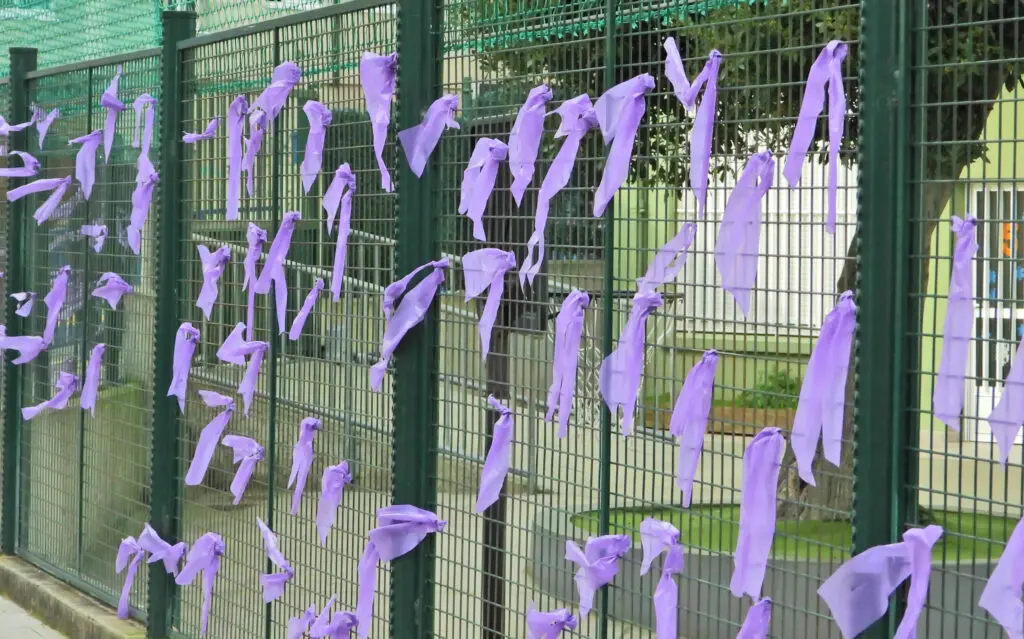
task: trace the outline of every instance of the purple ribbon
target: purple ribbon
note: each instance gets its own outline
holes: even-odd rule
[[[984,609],[1002,625],[1010,639],[1024,639],[1024,603],[1021,599],[1022,584],[1024,586],[1024,524],[1021,519],[1015,527],[996,566],[983,589],[978,605]]]
[[[772,600],[769,598],[763,598],[755,603],[748,611],[743,624],[739,632],[735,639],[768,639],[769,635],[771,622]]]
[[[7,192],[7,202],[13,202],[27,195],[51,190],[51,194],[35,212],[33,217],[39,225],[48,220],[61,202],[72,180],[71,175],[63,178],[49,178],[36,180],[30,183],[12,189]]]
[[[247,290],[248,294],[247,305],[247,320],[246,324],[248,328],[247,339],[252,340],[255,323],[255,285],[257,278],[257,263],[262,255],[263,247],[268,238],[266,231],[250,221],[247,231],[248,250],[244,262],[244,271],[243,290]]]
[[[678,587],[674,575],[681,573],[684,567],[684,557],[679,532],[673,525],[647,517],[641,524],[640,528],[643,556],[640,574],[644,575],[649,571],[655,558],[663,552],[667,553],[662,566],[662,572],[652,598],[655,615],[656,635],[657,639],[676,639],[678,635]]]
[[[268,115],[262,111],[255,111],[249,118],[250,137],[245,140],[245,152],[242,159],[242,169],[247,175],[246,185],[248,194],[251,198],[254,194],[254,181],[256,157],[260,152],[268,124]]]
[[[22,160],[24,166],[20,167],[0,168],[0,177],[13,178],[27,178],[37,175],[41,166],[39,161],[27,152],[17,151],[12,151],[9,156],[16,156]]]
[[[32,361],[43,351],[47,349],[48,344],[42,337],[36,336],[6,336],[6,326],[0,324],[0,350],[16,350],[19,354],[17,358],[12,361],[13,364],[18,365],[24,364]]]
[[[237,220],[239,216],[241,189],[241,177],[243,154],[243,134],[245,114],[248,110],[248,104],[244,95],[238,95],[229,107],[227,118],[227,164],[228,180],[226,190],[226,219],[230,221]]]
[[[740,597],[747,593],[755,601],[759,600],[776,527],[778,478],[786,444],[780,428],[769,427],[760,431],[749,444],[744,454],[738,540],[734,560],[734,571],[729,585],[733,596]]]
[[[530,91],[526,100],[520,109],[509,136],[508,150],[509,166],[514,179],[510,188],[516,203],[520,207],[524,195],[534,176],[535,164],[539,151],[544,125],[546,106],[553,96],[551,89],[545,84],[541,84]]]
[[[294,489],[290,513],[295,516],[298,512],[305,484],[312,465],[314,456],[313,445],[313,440],[317,432],[322,430],[322,421],[313,417],[307,417],[301,420],[299,437],[293,448],[292,466],[287,486]]]
[[[764,151],[751,156],[728,199],[722,220],[715,250],[715,261],[721,276],[723,289],[732,295],[745,317],[749,312],[750,298],[757,276],[763,199],[773,184],[775,164],[770,151]]]
[[[528,639],[557,639],[564,630],[572,631],[576,629],[579,621],[567,608],[560,608],[549,612],[537,611],[534,601],[530,600],[526,618]]]
[[[47,314],[43,333],[43,337],[47,345],[53,342],[57,323],[59,319],[61,308],[65,302],[71,267],[66,265],[57,270],[51,289],[44,298],[44,303],[47,307]]]
[[[960,432],[960,417],[963,404],[964,384],[970,349],[970,342],[974,319],[974,309],[972,276],[972,262],[978,247],[976,236],[977,219],[971,215],[963,219],[953,216],[951,220],[955,239],[953,253],[953,265],[950,280],[940,365],[934,384],[933,405],[935,417],[956,431]]]
[[[37,296],[35,292],[28,291],[30,292],[24,292],[14,293],[9,296],[18,303],[15,314],[21,317],[29,317],[35,302]]]
[[[632,541],[629,535],[605,535],[598,537],[592,537],[588,539],[583,550],[573,541],[567,540],[565,544],[565,559],[577,565],[577,569],[574,579],[579,597],[580,619],[585,618],[593,608],[594,596],[598,590],[612,581],[619,571],[619,560],[629,552],[632,546]]]
[[[595,194],[594,205],[594,217],[601,217],[617,191],[625,181],[627,177],[636,135],[645,111],[645,95],[656,87],[652,76],[645,73],[623,82],[607,90],[597,101],[594,106],[596,115],[605,143],[611,145],[607,158],[601,181]]]
[[[331,614],[331,610],[337,598],[336,593],[329,600],[320,613],[312,623],[309,629],[309,634],[312,639],[328,638],[333,639],[348,639],[352,631],[358,627],[358,621],[356,615],[349,611],[338,611]]]
[[[399,140],[407,159],[410,169],[417,177],[421,177],[427,162],[437,145],[443,132],[449,128],[459,130],[460,126],[454,118],[454,112],[459,108],[459,97],[454,94],[446,94],[434,101],[428,109],[421,124],[402,131],[398,133]]]
[[[382,343],[380,360],[371,367],[370,376],[371,389],[379,393],[386,372],[388,363],[404,336],[414,327],[423,321],[438,290],[445,280],[444,270],[450,266],[446,257],[441,260],[430,262],[420,266],[404,277],[388,286],[385,290],[382,303],[385,320],[385,329]],[[428,266],[434,270],[406,294],[406,290],[413,277]],[[395,304],[399,297],[402,297],[396,309]]]
[[[230,260],[231,251],[230,246],[223,246],[212,252],[204,245],[196,245],[202,266],[203,283],[195,305],[203,311],[205,318],[209,321],[213,306],[219,295],[218,281]]]
[[[42,150],[44,146],[44,141],[47,134],[48,130],[55,120],[61,116],[59,108],[54,108],[48,113],[38,105],[34,104],[30,107],[32,114],[32,120],[35,124],[38,136],[38,141],[39,149]]]
[[[116,310],[119,303],[122,297],[133,292],[133,288],[115,273],[108,272],[101,275],[98,281],[98,287],[90,294],[94,297],[97,297],[106,301],[110,306],[112,310]]]
[[[95,180],[95,172],[96,152],[102,140],[103,131],[97,130],[69,141],[67,145],[82,144],[76,155],[75,178],[79,183],[85,200],[89,199]]]
[[[519,274],[521,286],[524,290],[526,281],[532,285],[535,277],[540,270],[544,257],[544,235],[551,201],[568,183],[572,175],[576,159],[582,139],[590,130],[598,125],[597,117],[588,95],[583,94],[565,102],[552,113],[558,113],[562,120],[554,137],[565,139],[546,173],[539,190],[535,220],[534,231],[527,243],[527,250]],[[535,259],[534,249],[538,251]]]
[[[312,287],[306,297],[288,332],[288,338],[292,341],[297,341],[300,337],[305,323],[309,315],[312,311],[322,290],[326,287],[322,278],[316,278]]]
[[[209,615],[212,605],[213,587],[220,565],[220,558],[225,554],[225,543],[219,534],[208,532],[201,536],[192,546],[189,552],[184,566],[174,581],[180,586],[189,585],[201,571],[203,575],[203,601],[201,609],[201,622],[200,635],[205,636],[208,624]]]
[[[682,506],[686,508],[690,507],[692,496],[692,487],[701,455],[714,392],[714,379],[719,358],[716,350],[712,349],[705,352],[701,358],[692,368],[686,378],[675,403],[669,426],[669,432],[679,440],[676,483],[682,494]]]
[[[309,123],[309,127],[303,160],[300,167],[300,172],[304,193],[308,193],[318,176],[322,166],[323,158],[323,149],[327,127],[332,123],[332,113],[326,106],[316,101],[310,100],[305,103],[303,110],[307,117]]]
[[[199,394],[207,407],[224,409],[219,413],[202,429],[185,478],[185,485],[196,486],[202,483],[218,444],[235,410],[235,404],[232,398],[213,391],[205,390],[200,390]]]
[[[644,346],[646,335],[646,319],[663,305],[661,294],[653,291],[641,290],[635,294],[632,304],[632,310],[620,336],[618,347],[602,361],[599,377],[599,386],[602,397],[614,417],[618,415],[619,406],[623,409],[622,431],[624,436],[631,435],[635,409],[644,365]]]
[[[317,617],[316,606],[309,606],[300,617],[289,617],[286,632],[286,639],[302,639],[310,628],[311,625]]]
[[[248,110],[249,115],[259,110],[268,115],[267,128],[274,122],[286,103],[292,89],[300,83],[302,78],[302,71],[294,62],[286,61],[278,65],[274,70],[272,74],[271,82],[258,97]]]
[[[102,248],[108,235],[108,231],[105,225],[99,224],[101,225],[82,225],[80,231],[81,234],[85,237],[89,237],[93,239],[92,243],[94,252],[98,253],[102,251]]]
[[[95,407],[102,371],[102,359],[105,352],[106,344],[96,344],[92,349],[86,370],[85,379],[80,397],[80,405],[82,409],[89,410],[91,416],[95,417]]]
[[[487,400],[492,409],[498,412],[500,416],[494,424],[490,446],[482,469],[479,488],[474,512],[481,513],[498,501],[503,486],[511,463],[511,449],[514,433],[513,412],[490,394]]]
[[[390,123],[391,105],[395,91],[396,68],[398,53],[393,53],[383,56],[370,52],[363,52],[360,62],[360,79],[371,124],[374,150],[381,176],[381,188],[387,192],[392,192],[393,188],[389,171],[383,159],[383,152],[387,137],[387,131]]]
[[[487,295],[478,325],[478,330],[481,340],[482,358],[486,359],[489,352],[490,338],[500,305],[504,289],[505,274],[516,267],[515,257],[512,252],[494,248],[484,248],[465,254],[462,259],[466,291],[465,300],[468,301],[481,295],[486,289]]]
[[[686,264],[689,249],[695,237],[697,229],[696,224],[688,222],[684,224],[677,234],[658,250],[643,277],[637,280],[638,289],[653,291],[658,287],[676,280],[678,274]]]
[[[8,123],[4,117],[0,114],[0,137],[8,138],[11,133],[18,132],[27,128],[33,124],[34,120],[30,119],[29,121],[22,123],[13,125]]]
[[[141,250],[141,234],[147,219],[155,187],[159,180],[159,176],[145,154],[140,154],[138,172],[136,178],[136,186],[132,194],[132,209],[127,233],[129,246],[135,255],[139,255]]]
[[[239,465],[230,487],[231,493],[234,497],[233,505],[237,505],[242,500],[249,481],[258,462],[263,460],[265,456],[265,449],[256,441],[248,437],[233,435],[225,435],[221,442],[225,446],[230,447],[233,452],[233,463]]]
[[[557,405],[559,416],[558,438],[564,438],[568,433],[568,424],[572,409],[576,386],[579,351],[584,325],[586,309],[590,306],[590,299],[587,293],[574,288],[563,302],[556,320],[554,352],[552,368],[552,383],[548,390],[546,422],[551,422]]]
[[[286,585],[295,575],[294,570],[279,548],[277,535],[257,516],[257,524],[263,539],[266,555],[271,563],[282,570],[283,572],[260,575],[260,582],[263,589],[263,600],[265,604],[276,600],[282,596]]]
[[[244,323],[238,322],[232,331],[218,350],[216,356],[221,360],[236,365],[245,365],[248,356],[248,363],[238,390],[243,399],[243,412],[247,417],[257,387],[258,377],[263,359],[269,348],[268,342],[262,341],[247,341],[242,335],[247,331]]]
[[[167,393],[168,397],[172,396],[177,397],[180,411],[184,413],[187,390],[187,385],[194,351],[200,340],[200,331],[190,323],[184,322],[180,326],[176,334],[173,358],[173,364],[172,379]]]
[[[507,158],[508,148],[506,144],[498,140],[484,137],[478,140],[467,167],[464,171],[458,212],[473,221],[473,237],[482,242],[487,240],[482,221],[488,200],[494,187],[500,162]]]
[[[337,511],[341,501],[344,487],[352,482],[353,478],[350,472],[348,462],[342,460],[339,464],[325,467],[321,482],[321,493],[317,508],[316,525],[321,546],[326,546],[327,538],[335,522]]]
[[[709,53],[708,60],[700,73],[691,85],[688,79],[679,53],[674,38],[668,36],[663,45],[666,52],[665,73],[671,84],[676,97],[688,109],[697,109],[690,135],[690,185],[697,197],[698,218],[703,219],[706,208],[708,177],[717,102],[718,76],[722,57],[720,52],[713,50]],[[701,88],[704,88],[704,94],[698,107],[697,100]]]
[[[825,229],[834,235],[837,213],[838,156],[844,132],[846,109],[846,101],[843,84],[842,65],[848,51],[847,45],[834,39],[826,45],[812,65],[806,84],[800,111],[784,167],[783,174],[792,188],[799,184],[804,163],[817,127],[817,120],[824,107],[826,85],[829,95],[828,129],[829,137],[828,217]]]
[[[161,538],[148,523],[144,523],[143,530],[138,539],[138,546],[149,555],[147,563],[163,562],[166,573],[175,577],[179,572],[179,566],[188,548],[186,542],[179,542],[173,545]]]
[[[347,251],[347,241],[350,233],[353,196],[356,190],[356,177],[347,163],[343,163],[338,168],[323,198],[322,205],[327,214],[327,234],[331,233],[333,228],[335,216],[340,211],[336,241],[336,247],[332,272],[331,289],[333,301],[339,301],[342,289]]]
[[[131,146],[134,148],[141,148],[140,154],[148,157],[152,141],[155,117],[155,113],[156,99],[147,93],[144,93],[137,97],[133,104],[133,108],[136,116],[135,127]],[[143,115],[145,112],[145,123],[143,128]],[[140,145],[140,129],[143,129]]]
[[[118,97],[119,80],[122,74],[122,66],[118,65],[108,87],[101,96],[100,105],[107,111],[102,136],[104,150],[105,162],[109,163],[109,157],[113,142],[118,114],[125,109],[125,105]]]
[[[872,547],[847,561],[819,588],[818,593],[829,609],[844,639],[853,639],[885,614],[888,609],[890,595],[909,577],[911,581],[904,615],[894,635],[894,639],[911,639],[916,636],[916,624],[925,603],[931,569],[931,549],[943,534],[942,526],[932,525],[922,529],[911,529],[904,533],[902,542]]]
[[[59,374],[56,384],[56,392],[53,397],[34,406],[26,407],[22,409],[22,416],[25,421],[29,421],[46,409],[61,410],[65,408],[70,398],[78,388],[78,377],[68,372],[59,372]]]
[[[379,561],[389,561],[406,554],[414,549],[430,534],[442,532],[446,526],[447,522],[438,518],[436,514],[410,505],[392,505],[377,510],[378,526],[368,532],[369,539],[359,562],[358,572],[359,580],[358,603],[355,615],[358,621],[358,636],[362,639],[368,638],[373,613],[374,595],[376,587],[376,566]]]
[[[1024,421],[1024,338],[1022,338],[1004,382],[1003,389],[998,402],[987,418],[1000,453],[1000,463],[1005,467],[1012,449],[1013,443]]]
[[[800,478],[806,483],[815,486],[812,464],[820,437],[825,458],[835,466],[840,466],[845,402],[845,389],[857,312],[852,292],[847,291],[841,294],[839,301],[825,319],[816,344],[808,361],[789,442],[796,458]]]
[[[274,286],[279,333],[284,333],[287,329],[286,322],[287,300],[287,282],[285,273],[284,264],[290,246],[296,223],[300,218],[300,212],[289,212],[284,215],[277,233],[268,252],[264,267],[254,286],[255,293],[266,294],[270,292],[271,282]]]
[[[204,131],[200,133],[187,132],[183,134],[182,142],[186,144],[194,144],[200,141],[209,140],[214,138],[221,119],[220,117],[215,117],[209,121]]]
[[[115,571],[119,574],[127,569],[118,604],[117,615],[121,620],[129,618],[130,595],[135,576],[138,568],[145,556],[145,552],[140,546],[134,537],[123,538],[119,546],[115,562]]]

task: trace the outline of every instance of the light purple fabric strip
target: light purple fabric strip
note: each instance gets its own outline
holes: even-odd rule
[[[669,426],[669,432],[679,440],[676,484],[682,493],[682,506],[688,508],[691,503],[694,482],[702,450],[714,392],[714,380],[719,358],[717,352],[713,349],[705,352],[700,359],[692,368],[686,378],[675,403]]]
[[[487,241],[482,221],[486,206],[494,187],[500,163],[506,159],[508,152],[508,145],[498,140],[484,137],[478,140],[467,167],[464,171],[458,212],[467,216],[473,223],[473,237],[482,242]]]
[[[196,347],[200,341],[200,331],[194,328],[191,323],[186,322],[181,324],[176,334],[173,359],[172,379],[166,395],[177,397],[180,411],[184,413],[187,394],[187,387],[193,355]]]
[[[97,288],[92,291],[91,296],[105,300],[110,306],[112,310],[116,310],[121,298],[126,295],[130,294],[134,291],[133,287],[128,284],[116,273],[106,272],[101,275],[97,283]]]
[[[339,166],[329,187],[323,199],[323,207],[328,212],[327,225],[327,230],[330,235],[336,213],[338,213],[338,227],[330,290],[334,301],[340,300],[344,279],[344,270],[347,257],[347,242],[350,233],[353,199],[356,188],[356,178],[348,164],[345,163]]]
[[[813,461],[820,437],[825,459],[839,467],[841,460],[842,435],[845,409],[845,390],[857,313],[852,291],[842,293],[838,303],[826,317],[809,360],[802,384],[789,442],[796,458],[800,479],[814,487]]]
[[[784,167],[783,174],[791,187],[798,186],[803,166],[817,127],[818,118],[824,107],[826,86],[829,95],[828,131],[829,139],[828,215],[825,229],[834,235],[837,216],[838,153],[841,146],[844,132],[846,112],[846,101],[843,83],[842,64],[848,52],[848,45],[834,39],[822,50],[810,69],[798,118]]]
[[[381,175],[381,187],[386,192],[392,192],[393,188],[391,177],[383,157],[391,114],[391,106],[395,92],[397,60],[399,54],[380,55],[370,52],[363,52],[360,62],[360,79],[371,124],[374,152]]]
[[[320,294],[325,287],[325,284],[322,278],[316,278],[312,287],[306,297],[289,330],[288,335],[289,340],[296,341],[300,338],[304,326],[317,301]]]
[[[645,353],[646,325],[647,318],[663,305],[662,297],[658,292],[641,290],[634,296],[630,315],[621,333],[617,347],[602,363],[599,376],[599,388],[604,401],[612,415],[617,417],[620,406],[623,412],[622,423],[622,436],[629,436],[632,432],[633,421],[643,370]]]
[[[248,110],[248,103],[244,95],[238,95],[229,107],[227,118],[227,128],[226,145],[228,181],[226,187],[226,219],[230,221],[238,219],[239,215],[241,191],[241,177],[243,157],[243,135],[245,114]]]
[[[47,308],[46,319],[42,336],[47,344],[53,343],[57,324],[62,308],[65,303],[71,268],[68,264],[58,269],[51,288],[44,298],[44,303]]]
[[[76,157],[75,179],[79,182],[85,201],[90,198],[95,179],[95,172],[96,152],[103,139],[101,130],[96,130],[86,135],[69,140],[69,146],[77,144],[81,145]]]
[[[563,302],[556,320],[554,354],[552,368],[552,383],[548,390],[546,422],[551,422],[557,407],[559,419],[558,438],[564,438],[568,433],[568,425],[573,405],[576,386],[580,344],[584,327],[585,313],[591,301],[587,293],[574,288]]]
[[[59,108],[55,108],[48,112],[44,110],[38,105],[32,104],[31,109],[33,115],[32,120],[35,124],[38,138],[38,146],[41,151],[44,147],[44,143],[48,130],[56,119],[60,118],[61,114]]]
[[[108,235],[108,229],[104,224],[98,225],[82,225],[79,232],[85,237],[92,238],[92,244],[94,252],[101,253],[106,238]]]
[[[598,590],[611,582],[618,573],[620,560],[632,549],[632,538],[628,535],[620,534],[588,538],[583,550],[573,541],[567,540],[565,544],[565,559],[578,567],[574,578],[579,598],[580,619],[585,618],[594,607],[594,598]]]
[[[26,178],[36,176],[40,169],[40,162],[34,157],[27,152],[17,151],[12,151],[8,157],[15,156],[22,160],[23,166],[19,167],[0,168],[0,177],[13,178]]]
[[[317,508],[316,525],[321,547],[325,546],[330,532],[333,527],[342,498],[344,487],[351,483],[353,478],[347,461],[342,461],[338,464],[326,467],[323,472],[321,483],[321,493]]]
[[[248,437],[233,435],[225,435],[220,443],[232,449],[233,453],[233,463],[238,465],[235,475],[230,486],[230,491],[234,498],[233,504],[237,505],[242,500],[249,481],[254,473],[256,465],[265,458],[265,450],[257,441]]]
[[[597,188],[594,199],[594,217],[601,217],[628,175],[635,139],[646,109],[645,102],[646,94],[655,88],[654,77],[645,73],[623,82],[607,90],[593,106],[606,144],[611,144],[600,183]]]
[[[494,423],[490,445],[482,469],[479,488],[474,512],[482,513],[499,500],[511,462],[511,451],[514,434],[514,422],[512,410],[501,403],[491,395],[487,400],[491,408],[499,413],[499,417]]]
[[[979,606],[997,620],[1007,633],[1008,639],[1024,639],[1024,602],[1021,598],[1022,587],[1024,587],[1024,518],[1017,523],[1004,548],[1003,552],[985,586],[979,600]]]
[[[508,149],[509,167],[514,178],[511,187],[511,191],[517,206],[521,205],[523,197],[533,178],[535,163],[538,155],[543,134],[546,106],[553,96],[551,89],[545,84],[541,84],[530,91],[525,102],[520,109],[509,136]]]
[[[557,639],[565,631],[575,631],[580,621],[568,609],[562,608],[546,612],[537,610],[534,601],[530,600],[526,616],[527,632],[528,639]]]
[[[465,254],[462,259],[466,291],[465,300],[468,301],[483,294],[486,289],[487,297],[477,326],[481,341],[482,358],[486,359],[489,352],[491,334],[495,323],[504,289],[505,274],[516,267],[515,257],[512,252],[494,248],[484,248]]]
[[[417,177],[421,177],[430,156],[436,147],[443,132],[447,129],[459,129],[460,125],[454,118],[454,114],[459,106],[459,97],[454,94],[448,94],[440,97],[431,104],[420,124],[398,133],[398,138],[407,160],[410,169]]]
[[[317,101],[310,100],[305,103],[303,110],[307,117],[309,125],[304,155],[300,168],[300,172],[304,193],[308,193],[319,175],[323,160],[323,148],[326,137],[327,129],[332,121],[332,114],[329,108]]]
[[[194,486],[201,485],[222,436],[228,425],[235,410],[235,402],[231,397],[207,390],[199,390],[200,397],[208,407],[222,409],[201,431],[184,481],[185,485]]]
[[[300,424],[298,442],[294,445],[291,470],[287,486],[294,489],[290,513],[295,516],[298,512],[304,487],[313,462],[313,441],[315,436],[322,428],[321,420],[311,417],[305,417]]]
[[[971,215],[963,219],[953,216],[951,220],[954,234],[953,262],[949,285],[946,315],[943,333],[943,343],[939,369],[934,382],[933,407],[935,417],[959,433],[964,393],[964,384],[969,357],[971,336],[975,321],[972,262],[979,247],[976,236],[978,220]]]
[[[205,636],[207,631],[209,616],[212,606],[212,600],[214,585],[220,566],[220,559],[225,555],[225,545],[221,536],[215,533],[209,532],[198,538],[189,551],[185,564],[175,579],[176,583],[180,586],[190,585],[199,574],[203,575],[202,593],[203,597],[200,612],[200,635]]]
[[[638,290],[653,291],[664,284],[675,282],[678,275],[686,263],[689,249],[695,237],[697,228],[694,223],[688,222],[683,225],[678,233],[657,251],[643,277],[637,279]]]
[[[22,408],[22,416],[25,421],[29,421],[46,409],[61,410],[65,408],[70,398],[78,389],[78,377],[70,373],[62,371],[59,374],[56,384],[56,392],[53,397],[36,405]]]
[[[221,119],[220,117],[213,117],[208,123],[205,129],[202,133],[193,133],[187,132],[183,134],[182,142],[186,144],[194,144],[200,141],[215,139],[214,138]]]
[[[109,157],[115,133],[117,116],[125,109],[125,105],[118,97],[119,82],[123,71],[121,64],[116,69],[115,74],[108,86],[101,96],[100,105],[107,111],[102,136],[102,140],[104,151],[105,162],[109,164]]]

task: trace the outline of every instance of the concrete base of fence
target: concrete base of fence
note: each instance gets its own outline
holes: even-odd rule
[[[0,593],[56,630],[75,639],[141,639],[145,637],[145,628],[137,622],[119,620],[111,609],[17,557],[1,556],[0,561]]]
[[[728,588],[733,569],[732,555],[704,552],[687,552],[683,576],[679,580],[679,632],[685,639],[733,639],[745,617],[751,600],[734,598]],[[917,625],[929,639],[953,639],[965,637],[993,639],[1003,636],[1002,631],[976,603],[995,563],[981,561],[933,567],[927,607]],[[818,639],[839,639],[840,634],[824,604],[817,595],[817,587],[839,567],[838,563],[802,560],[771,560],[762,595],[773,598],[772,637],[814,637]],[[572,524],[569,515],[549,511],[534,521],[532,547],[532,575],[537,589],[574,607],[578,597],[574,582],[575,566],[564,559],[566,541],[571,539],[582,546],[590,533]],[[637,543],[626,557],[618,575],[609,589],[609,614],[616,621],[647,628],[654,627],[652,596],[661,572],[661,559],[655,562],[648,574],[639,576],[643,550]],[[793,611],[811,611],[813,617]]]

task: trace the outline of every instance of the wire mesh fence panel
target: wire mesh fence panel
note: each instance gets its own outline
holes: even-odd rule
[[[928,606],[921,620],[927,637],[996,637],[1006,634],[978,604],[984,586],[1021,516],[1022,491],[1021,418],[1015,407],[1021,353],[1017,348],[1024,331],[1021,257],[1024,192],[1018,130],[1022,115],[1020,58],[1024,10],[1017,2],[911,2],[911,178],[910,341],[911,387],[905,411],[908,439],[902,459],[908,481],[901,497],[903,522],[908,528],[938,523],[946,531],[932,553],[933,566]],[[958,229],[955,219],[978,220]]]
[[[766,426],[790,427],[806,362],[824,317],[834,304],[854,221],[852,142],[841,153],[838,229],[833,237],[824,231],[827,166],[816,157],[805,167],[798,189],[786,190],[780,170],[811,62],[830,39],[857,44],[858,5],[809,1],[767,6],[744,3],[616,2],[611,26],[606,3],[518,3],[513,9],[469,1],[445,3],[443,92],[460,94],[460,129],[443,137],[438,191],[445,251],[455,257],[486,246],[513,250],[520,265],[533,227],[539,186],[561,141],[545,136],[532,185],[518,208],[509,190],[512,179],[503,164],[482,221],[486,243],[473,238],[471,222],[458,216],[462,170],[480,138],[505,140],[530,89],[545,82],[555,94],[548,110],[584,92],[596,99],[605,89],[645,72],[655,77],[625,183],[604,218],[593,219],[594,198],[607,153],[596,130],[583,140],[569,185],[551,201],[542,274],[523,294],[517,277],[509,275],[486,361],[481,359],[476,328],[479,305],[463,301],[465,288],[457,272],[442,305],[439,464],[440,514],[452,523],[438,542],[435,632],[440,636],[481,632],[491,636],[518,636],[530,601],[547,610],[574,600],[573,565],[563,559],[565,543],[608,532],[633,535],[635,548],[609,592],[605,612],[583,620],[583,631],[619,636],[652,636],[652,597],[658,573],[639,579],[639,523],[648,516],[676,524],[689,553],[680,602],[681,631],[688,636],[734,636],[749,604],[730,595],[728,588],[737,535],[743,452],[753,434]],[[780,481],[780,526],[763,594],[776,598],[774,629],[828,636],[834,632],[816,595],[817,586],[850,553],[852,448],[849,421],[842,466],[818,465],[818,489],[801,487],[788,457]],[[684,271],[662,290],[664,304],[646,323],[644,376],[631,437],[619,436],[621,418],[602,421],[598,368],[627,325],[631,298],[656,252],[690,220],[698,226]],[[728,195],[750,154],[769,149],[779,165],[762,223],[758,283],[746,318],[718,284],[713,249]],[[689,181],[690,117],[665,80],[662,44],[667,35],[675,38],[692,79],[715,47],[724,53],[706,213],[701,220]],[[675,483],[677,446],[667,429],[677,395],[690,367],[710,348],[719,356],[713,405],[690,508],[684,509]],[[570,436],[562,441],[544,418],[553,351],[554,315],[573,286],[590,292]],[[503,503],[476,517],[474,498],[493,414],[485,408],[488,393],[508,401],[517,415],[513,461]],[[849,102],[847,140],[856,140],[856,72],[844,66]],[[545,133],[552,134],[559,123],[550,117]]]
[[[251,196],[243,174],[240,219],[225,220],[227,164],[226,127],[222,122],[214,139],[189,146],[184,157],[187,279],[180,302],[182,315],[203,333],[193,366],[193,386],[234,396],[244,370],[217,359],[216,352],[236,323],[248,321],[244,263],[254,223],[268,234],[256,272],[263,273],[266,255],[287,213],[299,213],[284,266],[287,308],[280,318],[269,295],[254,295],[254,339],[268,342],[268,352],[248,417],[240,405],[225,432],[252,437],[267,449],[240,504],[234,506],[228,488],[234,473],[227,447],[217,453],[201,485],[185,487],[182,538],[191,540],[209,529],[223,535],[228,549],[209,632],[226,636],[277,635],[311,603],[322,607],[335,592],[344,608],[355,608],[357,563],[376,508],[387,504],[390,492],[391,392],[376,394],[369,390],[366,371],[380,345],[381,291],[392,278],[393,226],[392,197],[380,187],[358,72],[358,60],[364,50],[386,52],[394,47],[393,11],[389,4],[292,23],[264,32],[186,49],[186,130],[202,130],[212,116],[226,117],[230,103],[240,94],[252,105],[269,81],[276,63],[296,63],[304,73],[268,132],[256,160]],[[349,163],[357,179],[343,288],[337,301],[330,290],[338,231],[327,232],[321,198],[340,164]],[[267,566],[255,518],[260,516],[280,537],[280,545],[297,574],[279,601],[260,615],[259,576]],[[322,548],[315,523],[324,468],[347,461],[355,480],[346,490],[333,528]],[[300,172],[310,125],[302,106],[316,100],[331,110],[320,174],[306,194]],[[203,280],[197,252],[200,244],[212,251],[228,245],[232,257],[219,282],[219,296],[208,320],[194,304]],[[301,500],[288,485],[294,446],[304,417],[323,421],[314,441],[315,456]],[[201,428],[215,415],[190,394],[182,472],[192,456]],[[181,628],[189,636],[198,634],[199,591],[183,593]],[[298,312],[312,288],[324,287],[302,325],[295,325]],[[382,575],[377,587],[383,601],[390,584]],[[381,603],[376,624],[387,622]]]
[[[58,207],[44,224],[26,220],[25,291],[37,294],[36,304],[24,323],[25,334],[45,336],[48,314],[52,319],[52,342],[34,360],[22,366],[22,407],[38,406],[56,395],[55,383],[62,372],[80,376],[87,294],[85,243],[80,240],[79,228],[86,223],[88,206],[77,183],[72,183]],[[31,420],[23,419],[21,427],[20,501],[22,508],[18,550],[35,560],[79,578],[82,573],[82,545],[84,538],[82,525],[84,420],[77,399],[72,399],[63,410],[43,410]],[[85,68],[32,81],[28,90],[34,101],[51,108],[60,103],[63,116],[51,126],[42,151],[34,148],[42,165],[39,178],[62,178],[73,174],[77,148],[68,141],[91,131],[90,70]],[[44,302],[62,268],[70,267],[66,277],[66,291],[59,309],[55,300],[52,313]],[[26,210],[35,211],[51,194],[32,195]],[[35,145],[35,136],[29,135],[30,147]]]

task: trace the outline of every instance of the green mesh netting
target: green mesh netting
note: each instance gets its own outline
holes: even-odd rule
[[[332,4],[332,0],[222,0],[218,2],[197,2],[193,0],[0,0],[0,78],[9,75],[8,47],[33,47],[39,50],[38,66],[42,68],[74,63],[159,46],[161,37],[160,12],[164,10],[192,10],[197,12],[198,33],[209,33],[238,27]],[[488,49],[508,46],[515,42],[560,39],[603,29],[606,0],[481,0],[462,20],[470,19],[471,28],[459,32],[459,39],[444,42],[447,50]],[[769,0],[698,0],[681,9],[676,3],[663,6],[658,2],[642,2],[633,10],[620,11],[616,19],[618,24],[693,16],[739,4],[765,3]],[[455,10],[464,13],[468,3],[460,2]],[[346,0],[333,0],[338,5]]]

